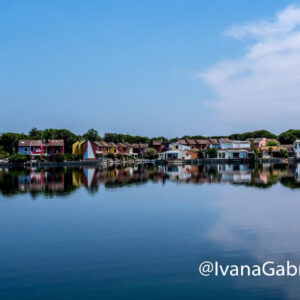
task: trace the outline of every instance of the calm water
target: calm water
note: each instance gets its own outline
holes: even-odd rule
[[[216,260],[224,264],[259,264],[271,259],[277,263],[284,262],[288,259],[300,265],[300,166],[281,166],[265,165],[253,167],[245,165],[221,165],[216,166],[171,166],[167,167],[139,166],[101,171],[93,168],[65,169],[0,170],[0,299],[181,299],[299,299],[300,289],[300,277],[286,278],[263,277],[257,278],[201,277],[198,271],[199,263],[205,260]]]

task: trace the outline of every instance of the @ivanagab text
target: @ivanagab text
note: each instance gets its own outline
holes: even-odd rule
[[[246,264],[238,265],[233,264],[229,265],[223,264],[217,261],[204,261],[200,263],[199,267],[199,271],[200,275],[204,277],[213,276],[218,276],[223,277],[227,276],[234,277],[258,277],[262,276],[273,277],[285,277],[283,276],[291,277],[300,276],[300,264],[293,264],[288,259],[285,263],[277,264],[273,261],[267,261],[261,264],[256,264],[250,265]]]

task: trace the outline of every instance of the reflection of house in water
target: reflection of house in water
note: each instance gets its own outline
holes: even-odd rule
[[[229,165],[225,164],[227,165],[218,165],[218,171],[221,176],[221,181],[223,182],[244,183],[250,183],[251,181],[251,176],[252,172],[249,168],[249,165],[243,164],[244,165],[236,164]]]
[[[60,190],[64,190],[64,175],[63,173],[55,172],[54,170],[44,171],[42,170],[38,172],[34,171],[30,173],[22,175],[18,177],[18,189],[22,191],[42,191],[46,189],[53,191]]]
[[[89,168],[85,167],[84,169],[83,167],[82,176],[83,174],[82,179],[84,180],[82,180],[85,186],[90,187],[96,184],[97,183],[96,172],[96,168]]]
[[[169,176],[172,180],[186,180],[190,178],[191,177],[191,173],[190,170],[192,167],[193,166],[185,165],[168,165],[163,167],[163,172]]]
[[[297,165],[294,171],[294,178],[297,183],[300,183],[300,164],[297,164]]]

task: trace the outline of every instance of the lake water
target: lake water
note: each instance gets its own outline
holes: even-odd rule
[[[287,260],[300,265],[300,166],[262,165],[175,166],[159,167],[147,165],[113,169],[102,171],[92,168],[28,169],[10,170],[0,168],[0,299],[175,299],[299,299],[300,289],[300,277],[230,277],[200,276],[198,269],[202,260],[217,261],[223,264],[261,264],[267,260],[282,264]]]

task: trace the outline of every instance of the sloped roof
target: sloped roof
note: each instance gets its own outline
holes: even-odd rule
[[[216,139],[212,138],[208,140],[212,143],[211,144],[215,145],[219,145],[219,141]]]
[[[54,140],[48,140],[48,146],[64,146],[64,140],[62,139],[56,140],[52,139]]]
[[[209,144],[212,143],[207,139],[196,139],[197,144],[201,145],[206,144],[204,145]]]
[[[230,139],[226,138],[220,138],[220,142],[223,143],[231,143],[232,141]]]
[[[152,145],[157,145],[158,146],[162,144],[162,141],[158,140],[153,140],[152,143]]]
[[[185,145],[187,144],[186,140],[180,139],[182,140],[177,140],[177,143]]]
[[[188,145],[197,145],[196,141],[193,139],[187,139],[186,141]]]

